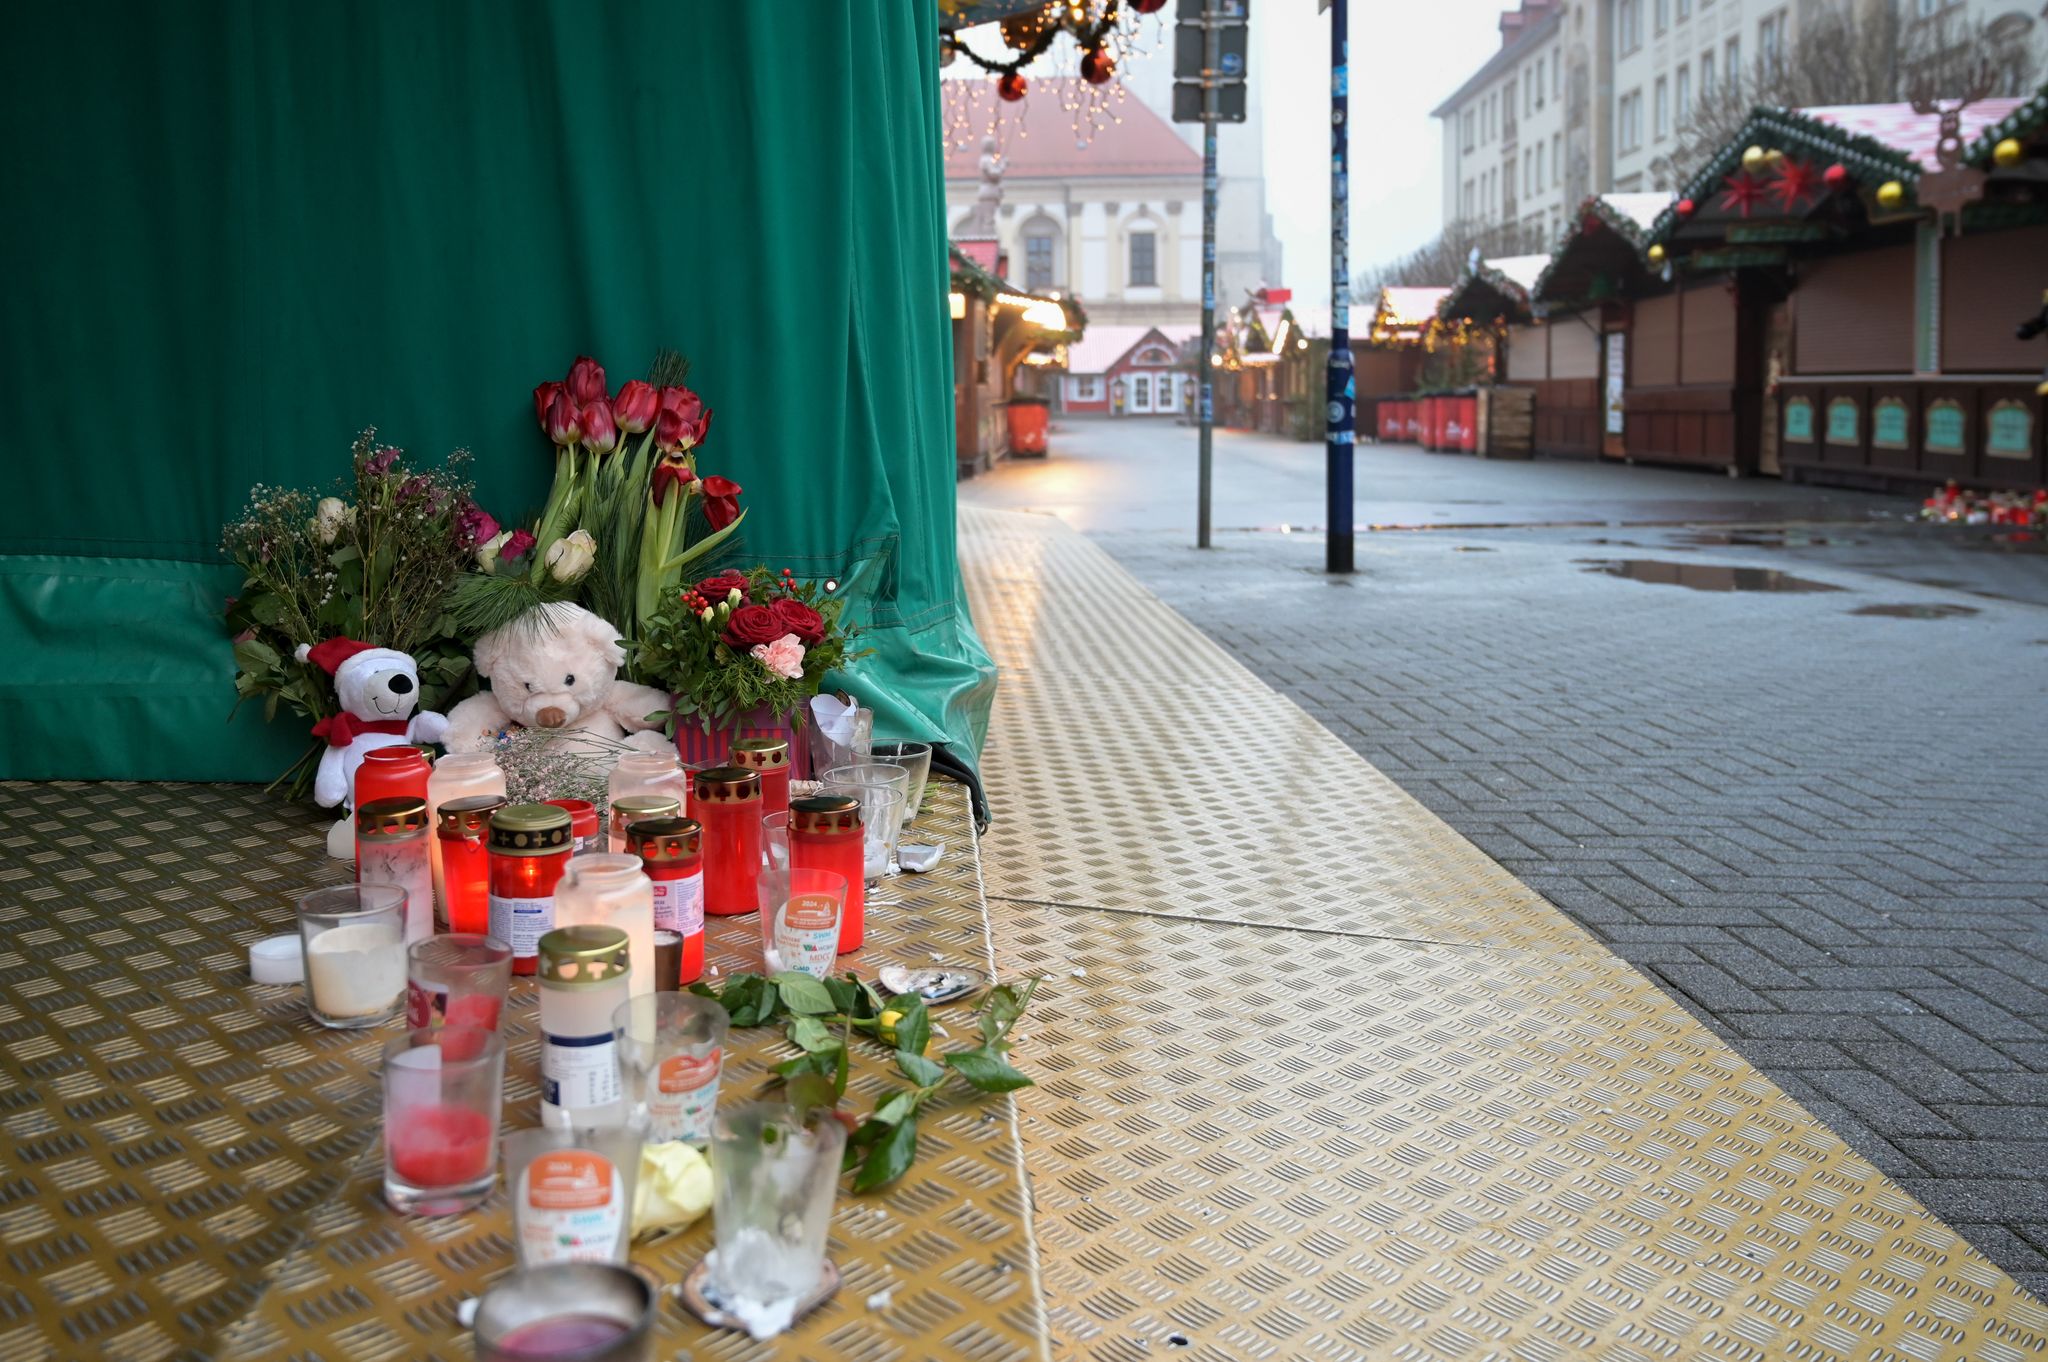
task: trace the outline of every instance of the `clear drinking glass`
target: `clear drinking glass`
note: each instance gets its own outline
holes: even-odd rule
[[[631,1267],[606,1263],[574,1262],[517,1268],[495,1280],[478,1301],[473,1336],[476,1362],[532,1362],[543,1358],[566,1362],[650,1362],[654,1354],[654,1328],[660,1291],[651,1277]]]
[[[872,746],[873,712],[864,708],[856,711],[851,724],[851,742],[836,742],[825,735],[824,726],[814,721],[806,725],[807,743],[811,758],[812,773],[819,773],[840,765],[865,761]]]
[[[893,741],[874,744],[871,755],[873,763],[897,766],[904,770],[907,777],[905,810],[903,820],[905,830],[920,812],[931,765],[933,750],[931,743],[919,741]]]
[[[758,882],[760,931],[762,936],[764,969],[770,975],[799,971],[821,980],[831,976],[837,955],[841,921],[846,908],[848,885],[846,877],[825,870],[763,866]]]
[[[668,992],[632,998],[615,1010],[614,1027],[626,1098],[636,1119],[644,1113],[647,1143],[681,1140],[700,1145],[710,1140],[730,1019],[723,1005],[688,993]]]
[[[762,852],[762,864],[764,870],[780,867],[786,869],[792,864],[788,828],[790,815],[786,812],[777,812],[763,817]]]
[[[710,1153],[715,1189],[715,1249],[708,1259],[710,1296],[725,1309],[748,1316],[755,1337],[762,1338],[787,1326],[797,1303],[817,1286],[823,1271],[827,1235],[838,1184],[846,1130],[827,1108],[814,1108],[805,1115],[781,1103],[747,1103],[722,1110],[715,1121]]]
[[[848,795],[860,800],[864,837],[864,873],[870,885],[883,877],[897,873],[896,852],[905,820],[902,813],[904,798],[900,790],[888,784],[860,784],[829,782],[821,788],[820,793]]]
[[[474,1027],[446,1027],[432,1032],[418,1031],[389,1041],[383,1049],[385,1160],[384,1191],[387,1202],[401,1213],[436,1216],[472,1210],[488,1196],[495,1182],[505,1054],[503,1037]]]
[[[429,1030],[437,1025],[474,1027],[496,1032],[508,992],[512,955],[511,948],[484,934],[450,933],[413,943],[408,949],[407,1022],[412,1030]]]
[[[313,1020],[330,1028],[349,1029],[374,1026],[400,1013],[406,996],[406,891],[395,886],[371,883],[330,887],[306,892],[297,901],[309,1012]]]

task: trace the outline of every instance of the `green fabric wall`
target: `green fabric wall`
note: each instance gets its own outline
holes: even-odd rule
[[[0,128],[13,166],[0,243],[13,283],[0,322],[7,483],[0,520],[0,777],[267,779],[291,759],[302,732],[229,716],[233,665],[215,613],[239,579],[216,555],[218,531],[256,484],[323,485],[344,470],[351,438],[366,424],[419,457],[472,448],[483,502],[508,521],[538,507],[552,455],[532,423],[529,389],[590,352],[619,380],[640,374],[659,345],[682,348],[717,419],[701,467],[739,480],[751,511],[739,557],[846,581],[876,654],[853,677],[887,730],[979,751],[993,671],[967,619],[955,557],[949,332],[932,3],[435,0],[433,4],[125,1],[25,7],[9,21],[15,71]]]

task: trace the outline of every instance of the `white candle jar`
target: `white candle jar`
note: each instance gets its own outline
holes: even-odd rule
[[[407,986],[405,924],[407,895],[401,888],[371,882],[312,890],[298,898],[298,910],[309,1014],[316,1023],[338,1030],[375,1026],[402,1011]]]
[[[631,967],[631,996],[638,996],[653,991],[656,983],[654,964],[654,888],[638,856],[594,853],[572,857],[556,890],[554,923],[557,928],[578,925],[613,927],[626,933]]]
[[[408,944],[434,935],[431,846],[425,801],[416,797],[396,796],[364,802],[356,811],[357,848],[356,875],[358,884],[388,884],[406,893],[405,939]]]
[[[608,778],[608,805],[628,796],[662,796],[676,800],[678,812],[687,807],[687,779],[674,753],[628,752],[620,756]],[[617,855],[625,850],[623,827],[615,824],[610,831],[608,851]]]

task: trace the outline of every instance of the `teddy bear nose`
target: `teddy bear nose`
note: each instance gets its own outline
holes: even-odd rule
[[[388,687],[394,694],[407,694],[413,692],[414,684],[409,677],[402,675],[395,675],[388,680]]]
[[[554,729],[559,728],[564,724],[566,716],[562,709],[554,707],[540,709],[536,714],[535,718],[539,726],[546,729]]]

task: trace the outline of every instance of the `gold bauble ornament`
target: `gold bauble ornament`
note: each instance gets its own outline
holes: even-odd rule
[[[2018,164],[2024,157],[2024,148],[2017,138],[2008,137],[2001,140],[1994,146],[1992,156],[1994,164],[2002,168],[2008,168]]]
[[[1652,244],[1648,249],[1646,255],[1650,263],[1654,265],[1661,265],[1666,258],[1665,248],[1660,244]]]
[[[1752,145],[1743,152],[1741,162],[1744,169],[1749,172],[1756,173],[1765,165],[1767,158],[1765,150],[1761,146]]]
[[[1905,195],[1904,185],[1895,180],[1886,182],[1876,190],[1876,200],[1881,207],[1887,209],[1895,209],[1903,202]]]

